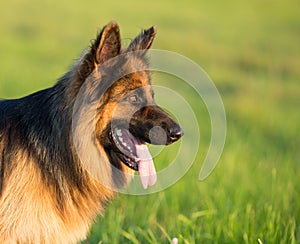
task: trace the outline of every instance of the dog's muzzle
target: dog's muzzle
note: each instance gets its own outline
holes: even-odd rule
[[[149,106],[146,106],[137,111],[133,116],[130,122],[130,129],[131,133],[138,137],[143,139],[145,142],[156,145],[168,145],[173,143],[180,139],[184,134],[183,130],[173,118],[169,114],[162,110],[159,106],[153,105]]]

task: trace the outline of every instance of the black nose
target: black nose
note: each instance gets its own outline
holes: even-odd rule
[[[182,129],[179,125],[177,125],[168,130],[168,140],[169,144],[170,144],[177,141],[178,140],[184,135],[184,131]]]

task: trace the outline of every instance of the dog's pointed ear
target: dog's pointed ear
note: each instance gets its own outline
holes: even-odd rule
[[[85,80],[90,73],[95,69],[98,64],[101,64],[116,56],[120,54],[121,48],[121,44],[119,27],[117,23],[111,22],[102,29],[102,31],[98,34],[97,38],[93,41],[89,51],[82,57],[79,68],[79,76],[81,80]]]
[[[103,29],[94,42],[91,48],[91,52],[94,57],[94,59],[95,63],[100,64],[101,64],[112,58],[116,56],[120,53],[121,47],[120,33],[118,24],[114,22],[111,22],[103,28]]]
[[[137,36],[129,45],[127,49],[127,52],[134,51],[142,50],[146,50],[150,48],[156,34],[156,28],[157,27],[153,26],[152,27],[146,30],[143,30],[140,35]]]

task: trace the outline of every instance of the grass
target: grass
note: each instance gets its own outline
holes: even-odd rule
[[[300,169],[299,163],[300,127],[300,58],[300,33],[299,2],[295,0],[287,1],[247,1],[230,0],[225,2],[215,1],[140,1],[102,2],[98,1],[80,2],[60,1],[14,0],[1,3],[0,14],[0,51],[1,55],[0,96],[4,98],[19,97],[52,84],[67,68],[94,36],[97,29],[111,20],[116,20],[120,23],[124,43],[129,43],[127,37],[133,37],[141,28],[156,24],[159,31],[153,48],[172,50],[190,58],[203,67],[213,79],[222,97],[226,110],[228,124],[226,145],[218,166],[205,181],[198,181],[198,175],[208,147],[210,135],[209,118],[204,106],[190,88],[179,82],[175,85],[166,80],[156,80],[155,84],[170,84],[186,98],[194,109],[201,127],[201,141],[198,154],[192,168],[175,184],[161,192],[144,196],[120,195],[97,220],[85,243],[170,243],[173,237],[177,237],[180,243],[300,243],[300,189],[299,185]],[[176,148],[171,147],[155,158],[155,162],[158,167],[169,161]]]

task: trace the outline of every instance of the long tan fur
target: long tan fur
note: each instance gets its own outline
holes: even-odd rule
[[[119,70],[125,70],[134,63],[147,70],[147,60],[143,58],[143,54],[136,56],[135,63],[127,57],[121,62],[122,66],[107,67],[110,73],[100,65],[123,53],[148,49],[151,45],[156,31],[154,27],[144,31],[132,41],[127,50],[122,50],[118,25],[113,22],[104,27],[90,47],[68,72],[52,87],[19,99],[0,101],[0,244],[31,243],[58,244],[75,243],[86,238],[89,230],[97,214],[103,213],[105,206],[116,194],[116,189],[128,185],[138,161],[131,165],[129,159],[122,155],[112,137],[111,120],[120,121],[133,111],[137,110],[132,121],[132,128],[137,131],[134,140],[145,144],[148,140],[149,130],[154,126],[164,126],[169,138],[166,144],[174,143],[182,134],[181,129],[170,116],[154,104],[149,72],[145,71],[131,73],[121,78],[105,90],[100,99],[92,97],[98,87],[105,86],[105,78],[108,74],[113,75]],[[143,98],[138,98],[146,102],[143,109],[139,109],[127,99],[127,94],[142,87]],[[135,94],[134,99],[141,95]],[[81,103],[88,106],[80,107]],[[121,102],[121,108],[117,109]]]

